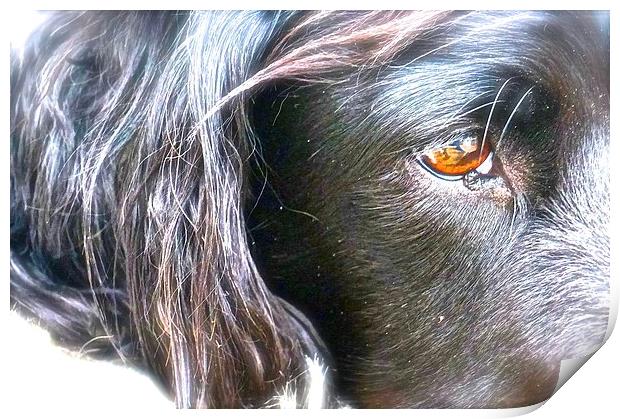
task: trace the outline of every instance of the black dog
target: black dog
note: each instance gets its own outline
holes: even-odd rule
[[[14,308],[39,320],[62,345],[102,357],[120,357],[154,373],[181,407],[265,407],[285,389],[294,389],[300,407],[311,387],[307,361],[317,356],[329,369],[323,405],[363,407],[507,407],[534,404],[552,395],[560,361],[593,351],[603,342],[609,310],[608,169],[609,125],[609,19],[607,13],[487,12],[463,13],[433,12],[59,12],[52,17],[30,38],[22,57],[13,57],[11,76],[11,297]]]

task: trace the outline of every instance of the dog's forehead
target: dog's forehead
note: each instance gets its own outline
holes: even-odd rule
[[[488,12],[472,12],[451,20],[447,24],[439,26],[443,33],[450,38],[450,43],[457,45],[462,44],[471,49],[477,45],[481,48],[489,48],[494,44],[496,49],[535,46],[538,51],[545,52],[550,48],[557,50],[563,48],[568,48],[573,52],[587,53],[590,51],[577,51],[586,46],[588,42],[603,42],[608,38],[609,24],[609,14],[604,12],[533,11],[517,12],[513,11],[495,12]],[[513,54],[519,50],[512,49]]]
[[[457,19],[444,30],[445,42],[427,54],[437,57],[445,56],[467,60],[473,64],[495,68],[503,67],[517,69],[530,73],[536,73],[536,78],[547,79],[550,83],[564,85],[572,84],[585,73],[594,73],[601,79],[609,70],[609,15],[603,12],[529,11],[527,12],[474,12]]]
[[[431,60],[435,66],[440,59],[451,59],[468,60],[472,65],[491,66],[533,67],[538,72],[559,72],[566,66],[572,65],[575,70],[587,70],[602,65],[608,67],[609,35],[609,18],[607,13],[573,12],[550,12],[544,11],[522,12],[507,11],[509,12],[472,12],[458,17],[450,16],[445,22],[428,28],[428,32],[413,43],[406,63],[412,64]]]

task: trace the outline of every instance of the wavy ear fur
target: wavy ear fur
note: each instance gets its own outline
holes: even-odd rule
[[[318,354],[311,329],[269,292],[256,269],[248,247],[243,211],[247,165],[255,147],[249,116],[248,98],[243,92],[222,100],[263,67],[269,46],[279,38],[293,14],[268,12],[160,13],[63,12],[53,16],[33,35],[22,57],[12,57],[11,88],[11,305],[37,319],[63,344],[96,356],[120,356],[153,370],[181,407],[239,407],[262,406],[283,389],[295,385],[300,405],[307,388],[306,358]]]

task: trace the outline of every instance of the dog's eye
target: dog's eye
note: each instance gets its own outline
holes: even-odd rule
[[[475,171],[481,174],[486,174],[491,170],[493,163],[493,154],[490,143],[474,136],[468,136],[453,142],[445,146],[425,153],[419,157],[419,162],[424,168],[434,175],[445,180],[460,180],[466,175]]]

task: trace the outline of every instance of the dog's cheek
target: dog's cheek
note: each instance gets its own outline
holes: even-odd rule
[[[350,299],[359,299],[353,306],[365,307],[356,314],[356,321],[367,325],[363,351],[355,350],[365,360],[359,373],[367,374],[378,365],[382,366],[382,373],[374,372],[374,383],[368,384],[363,396],[375,401],[385,398],[385,386],[389,385],[392,401],[402,406],[421,405],[446,406],[455,403],[465,387],[475,393],[476,386],[487,386],[489,379],[480,381],[482,377],[493,377],[495,388],[504,375],[495,364],[501,352],[516,347],[519,333],[495,305],[511,306],[511,300],[502,294],[502,279],[497,270],[502,250],[509,243],[518,225],[509,212],[489,201],[461,200],[450,194],[435,196],[434,191],[409,184],[405,189],[399,179],[377,183],[369,182],[349,194],[354,209],[340,225],[347,226],[344,245],[349,245],[348,259],[351,266],[364,265],[366,272],[363,281],[358,281]],[[484,405],[483,400],[474,398],[458,401],[467,405]],[[501,396],[488,391],[477,391],[478,397]],[[440,389],[445,397],[431,397],[432,393]]]
[[[583,352],[585,342],[601,343],[598,334],[605,326],[584,322],[584,317],[604,319],[597,311],[607,308],[604,289],[595,302],[586,292],[603,287],[597,285],[608,262],[598,256],[594,262],[588,255],[601,254],[595,247],[605,248],[603,219],[597,217],[595,225],[586,225],[562,212],[580,212],[586,202],[572,202],[573,209],[554,209],[556,221],[545,226],[530,212],[522,210],[516,200],[505,206],[474,193],[468,196],[456,185],[452,190],[430,187],[427,179],[411,177],[405,182],[394,171],[392,176],[371,180],[347,194],[355,208],[341,224],[349,227],[343,234],[357,251],[350,254],[351,260],[368,267],[368,277],[358,285],[356,292],[368,309],[359,315],[368,326],[366,358],[368,370],[382,364],[385,377],[367,385],[361,397],[371,404],[386,401],[385,385],[389,386],[389,401],[397,405],[514,407],[536,403],[550,397],[557,381],[559,361],[569,353]],[[594,233],[591,240],[569,240],[567,234],[577,237],[580,231]],[[578,268],[580,258],[598,268]],[[579,279],[566,272],[591,272]],[[592,328],[598,330],[592,340],[586,336]],[[607,202],[602,196],[589,198],[597,202]],[[602,173],[603,169],[592,167],[589,173]],[[553,256],[553,248],[564,251]],[[597,214],[605,212],[595,208],[591,211]],[[444,398],[434,396],[438,391]]]

